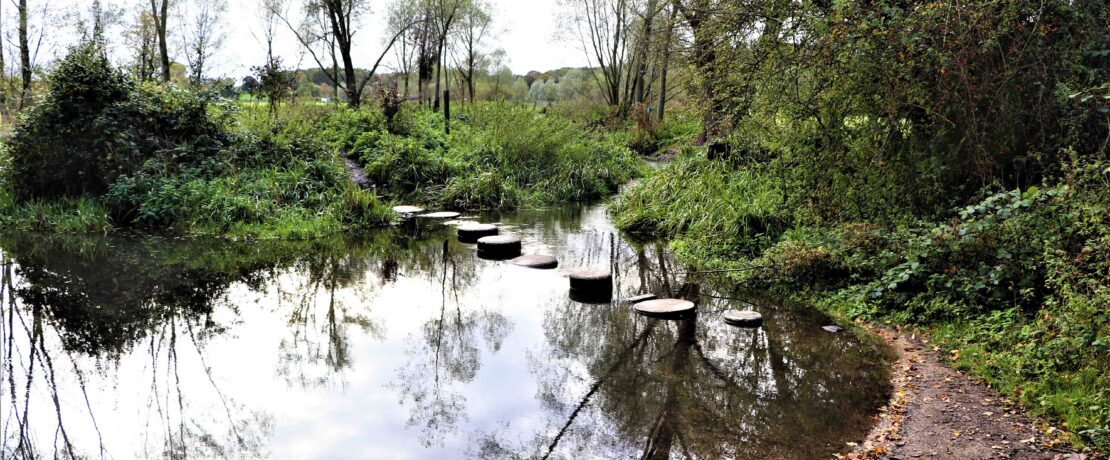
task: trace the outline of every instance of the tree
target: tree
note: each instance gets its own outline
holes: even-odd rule
[[[463,0],[433,0],[435,6],[433,10],[434,14],[432,23],[436,26],[436,31],[438,35],[438,45],[436,49],[437,54],[435,92],[433,110],[438,111],[440,103],[441,74],[443,74],[446,67],[446,59],[448,39],[463,2]]]
[[[328,66],[324,64],[322,53],[314,47],[321,39],[334,44],[330,49],[338,51],[338,57],[342,64],[342,76],[335,75],[338,71],[328,75],[335,87],[344,89],[348,105],[353,108],[359,107],[366,87],[371,81],[382,61],[408,27],[395,32],[371,68],[364,72],[359,72],[354,63],[353,54],[354,38],[363,15],[369,10],[367,0],[306,0],[301,9],[306,19],[305,24],[310,25],[310,18],[323,18],[319,35],[312,35],[310,27],[295,27],[284,11],[277,10],[273,13],[281,19],[294,34],[320,68],[327,73]],[[338,62],[333,62],[332,69],[336,69]]]
[[[483,43],[490,31],[492,20],[490,13],[491,5],[483,0],[468,0],[462,5],[457,32],[461,57],[461,62],[456,62],[460,76],[467,88],[468,94],[471,101],[477,100],[475,89],[475,73],[484,55],[481,49]]]
[[[150,15],[153,21],[155,35],[157,39],[162,76],[162,81],[168,83],[171,79],[171,61],[169,55],[167,37],[167,33],[169,10],[169,0],[150,0]]]
[[[565,4],[571,13],[570,22],[574,32],[579,38],[590,63],[600,69],[600,79],[595,73],[595,78],[604,95],[606,102],[612,107],[620,107],[623,113],[627,100],[624,90],[627,86],[629,36],[633,14],[632,7],[632,0],[566,0]]]
[[[155,74],[159,66],[157,44],[158,40],[154,18],[147,11],[140,9],[136,14],[136,19],[132,26],[123,33],[126,46],[132,51],[132,75],[140,81],[150,81],[155,78]]]
[[[20,71],[22,86],[19,106],[21,110],[25,106],[28,99],[32,81],[32,68],[30,47],[28,33],[28,20],[29,14],[27,0],[19,0],[16,5],[19,18],[18,35],[20,54]]]
[[[218,49],[222,46],[225,35],[222,28],[223,16],[227,10],[227,4],[225,0],[193,0],[187,11],[186,26],[182,32],[183,52],[189,68],[189,78],[193,84],[200,84],[203,80],[204,74],[209,60]]]

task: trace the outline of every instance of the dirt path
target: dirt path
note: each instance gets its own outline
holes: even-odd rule
[[[1079,460],[1091,457],[1073,451],[1054,429],[1042,426],[1023,414],[1020,408],[1000,397],[982,384],[946,366],[927,342],[891,330],[878,330],[879,334],[888,340],[901,355],[894,369],[894,392],[891,402],[881,415],[881,421],[871,433],[865,443],[844,458],[857,459],[1035,459]]]
[[[370,188],[371,184],[367,173],[362,166],[353,160],[346,156],[341,156],[344,162],[348,172],[348,177],[351,182],[363,189],[367,189]]]

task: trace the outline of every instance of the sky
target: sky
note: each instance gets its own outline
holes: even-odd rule
[[[556,0],[489,0],[494,9],[493,15],[495,36],[488,41],[490,50],[500,48],[506,51],[509,66],[515,74],[523,74],[533,70],[542,71],[571,66],[587,66],[588,62],[578,41],[564,38],[559,26],[563,9]],[[227,0],[229,7],[225,27],[226,35],[224,46],[212,60],[212,71],[209,76],[240,78],[249,74],[252,66],[261,64],[265,48],[259,38],[262,26],[258,16],[258,0]],[[388,6],[393,0],[370,0],[371,12],[363,21],[362,28],[355,35],[354,60],[357,67],[370,67],[384,48],[384,28]],[[286,66],[307,68],[316,66],[310,55],[303,52],[290,31],[283,25],[278,32],[276,47]],[[86,11],[92,0],[48,0],[54,11]],[[112,5],[127,7],[131,12],[138,4],[147,5],[146,0],[101,0]],[[392,51],[383,62],[387,70],[395,68]],[[64,53],[64,46],[55,46],[44,55]],[[60,28],[51,28],[48,34],[65,34]],[[129,22],[133,20],[132,14],[123,18]],[[61,26],[65,27],[70,20],[63,20]],[[11,15],[10,8],[6,8],[4,14]],[[116,39],[122,31],[115,31]]]

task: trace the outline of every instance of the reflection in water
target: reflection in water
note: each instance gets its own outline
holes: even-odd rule
[[[862,436],[887,390],[883,352],[856,337],[821,333],[825,319],[811,311],[690,277],[668,257],[664,244],[630,244],[616,234],[601,207],[573,207],[482,216],[525,239],[525,252],[557,255],[564,267],[610,267],[619,299],[642,293],[687,297],[699,303],[698,316],[676,322],[638,317],[621,304],[586,305],[569,300],[561,272],[530,270],[475,258],[473,247],[456,243],[450,229],[427,221],[375,232],[357,241],[267,242],[54,237],[11,235],[0,237],[2,308],[0,318],[0,457],[113,458],[436,458],[469,456],[483,458],[711,458],[734,457],[807,458],[827,456]],[[719,314],[744,302],[729,299],[749,299],[765,316],[766,327],[758,330],[733,329],[719,321]]]

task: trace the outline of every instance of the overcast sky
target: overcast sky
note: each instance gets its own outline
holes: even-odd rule
[[[493,5],[496,36],[489,41],[491,49],[502,48],[506,51],[511,69],[518,75],[533,70],[543,71],[562,67],[587,65],[585,55],[577,41],[560,38],[559,28],[561,8],[555,0],[490,0]],[[213,60],[211,76],[227,76],[239,78],[249,73],[250,67],[261,64],[265,50],[258,36],[261,29],[257,0],[227,0],[230,8],[226,18],[226,40],[223,47]],[[383,49],[385,15],[391,0],[370,0],[371,10],[356,35],[355,56],[356,67],[370,67]],[[286,66],[316,67],[309,55],[303,53],[291,33],[282,26],[276,45]],[[38,0],[39,8],[48,2],[52,11],[86,11],[92,0]],[[59,27],[48,27],[48,41],[54,33],[55,42],[66,42],[61,36],[74,34],[72,20],[62,20]],[[126,7],[132,12],[137,5],[148,5],[147,0],[101,0],[105,3]],[[40,61],[45,61],[64,52],[65,45],[55,45],[43,51]],[[11,22],[12,7],[3,11],[7,22]],[[392,52],[383,63],[393,69]],[[122,31],[115,31],[117,52],[119,54],[118,36]],[[130,24],[135,18],[129,14],[123,19]],[[34,0],[30,2],[33,10],[37,7]],[[184,57],[177,56],[179,62],[184,62]]]

